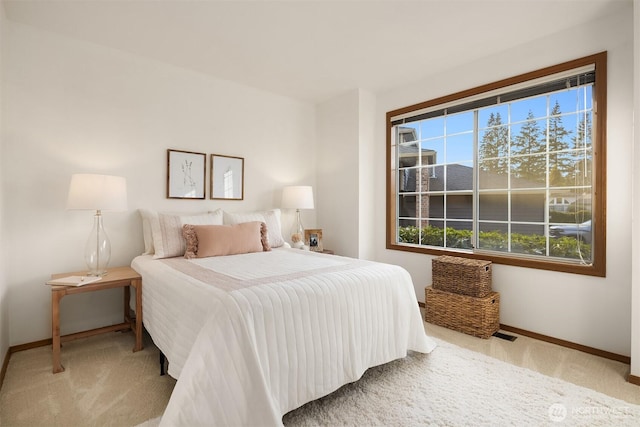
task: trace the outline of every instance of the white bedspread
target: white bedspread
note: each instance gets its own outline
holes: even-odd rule
[[[437,344],[425,335],[411,279],[407,271],[397,266],[289,249],[280,249],[269,252],[191,260],[179,258],[155,260],[149,255],[135,258],[131,266],[143,276],[143,320],[155,343],[169,359],[169,373],[178,380],[160,424],[168,426],[225,425],[282,425],[282,415],[310,401],[330,393],[345,384],[359,379],[366,369],[405,356],[408,350],[430,352]]]

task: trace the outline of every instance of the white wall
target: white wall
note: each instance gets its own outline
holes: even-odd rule
[[[634,0],[634,48],[633,52],[634,64],[634,115],[633,184],[633,226],[632,231],[633,241],[632,260],[640,260],[640,0]],[[631,331],[631,374],[640,378],[640,262],[632,262],[632,308]]]
[[[317,227],[323,229],[323,244],[325,248],[334,250],[338,255],[358,257],[359,229],[359,90],[353,90],[317,106],[317,180],[318,184],[316,192]]]
[[[315,159],[315,108],[311,105],[99,46],[66,38],[37,29],[6,21],[8,36],[3,79],[6,110],[2,132],[2,178],[4,182],[4,223],[0,229],[6,251],[6,276],[11,304],[9,315],[11,346],[51,337],[50,291],[44,283],[51,273],[84,269],[83,249],[93,221],[91,212],[64,210],[70,175],[77,172],[96,172],[126,176],[128,185],[129,211],[125,213],[104,213],[104,223],[112,244],[112,265],[126,265],[142,250],[141,223],[136,209],[141,207],[170,211],[205,211],[220,207],[234,212],[280,206],[282,187],[289,184],[307,183],[315,186],[315,165],[305,163],[304,159]],[[245,201],[166,200],[166,152],[168,148],[245,157]],[[120,321],[121,290],[65,297],[62,302],[61,328],[63,334]],[[285,211],[283,228],[290,229],[294,213]],[[308,212],[308,222],[315,223],[315,212]]]
[[[6,246],[4,234],[4,205],[3,201],[4,197],[4,187],[2,174],[0,174],[0,368],[4,362],[4,359],[8,349],[10,340],[9,321],[8,284],[6,279],[5,258],[5,250]],[[4,117],[3,113],[4,109],[3,78],[3,69],[5,62],[4,58],[5,54],[6,29],[5,18],[4,4],[0,2],[0,165],[2,164],[4,143],[3,142]]]
[[[374,145],[376,141],[374,130],[376,122],[376,95],[360,89],[359,100],[359,177],[359,258],[373,260],[375,256],[375,233],[370,232],[375,227],[378,214],[375,203],[375,193],[371,189],[380,168],[376,161]]]
[[[374,194],[371,190],[371,184],[376,173],[379,169],[375,163],[375,156],[373,148],[375,121],[375,95],[362,89],[357,89],[317,105],[317,179],[318,183],[316,208],[318,212],[318,227],[323,229],[323,242],[326,249],[333,249],[338,255],[367,259],[373,259],[375,255],[375,235],[370,231],[374,225],[375,211]]]
[[[501,293],[501,323],[546,335],[623,355],[630,355],[631,291],[631,190],[629,177],[632,173],[632,161],[629,155],[632,148],[632,118],[633,104],[631,87],[633,65],[632,60],[633,22],[630,8],[600,21],[562,32],[481,60],[439,75],[433,75],[423,81],[407,85],[377,96],[378,104],[376,138],[377,165],[385,164],[385,141],[384,114],[388,111],[551,65],[607,50],[608,56],[607,249],[607,278],[599,278],[499,265],[494,266],[494,289]],[[431,284],[431,256],[385,249],[385,214],[376,221],[375,231],[377,238],[378,260],[402,265],[411,273],[419,300],[424,301],[424,287]],[[384,191],[377,190],[377,212],[384,212],[385,206]],[[373,188],[380,189],[385,188],[384,173],[381,169]]]

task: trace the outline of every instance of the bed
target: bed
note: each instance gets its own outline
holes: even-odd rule
[[[187,259],[180,257],[161,257],[149,254],[136,257],[131,265],[143,278],[144,325],[155,343],[169,360],[168,372],[177,382],[160,425],[282,425],[282,416],[291,410],[334,391],[345,384],[358,380],[367,369],[406,356],[408,351],[431,352],[436,343],[425,334],[411,279],[407,271],[397,266],[293,249],[282,246],[266,251]]]

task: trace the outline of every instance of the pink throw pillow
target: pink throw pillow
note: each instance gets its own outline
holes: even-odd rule
[[[199,225],[185,224],[183,227],[183,234],[186,241],[186,247],[185,258],[201,258],[215,256],[231,255],[265,251],[271,251],[268,241],[266,224],[263,222],[254,221],[232,225]]]

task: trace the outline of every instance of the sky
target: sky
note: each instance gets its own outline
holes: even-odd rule
[[[585,86],[560,91],[549,94],[491,106],[478,109],[479,140],[484,134],[488,120],[491,114],[499,113],[503,123],[511,122],[511,135],[518,135],[530,111],[531,111],[538,122],[540,128],[545,130],[548,114],[558,101],[562,115],[562,125],[571,132],[566,138],[571,147],[571,138],[575,136],[578,125],[578,120],[580,113],[584,114],[585,109],[590,112],[592,105],[592,86]],[[437,152],[437,164],[445,164],[456,163],[472,167],[474,158],[473,137],[474,111],[469,111],[405,124],[401,126],[414,128],[422,149],[430,149]]]

